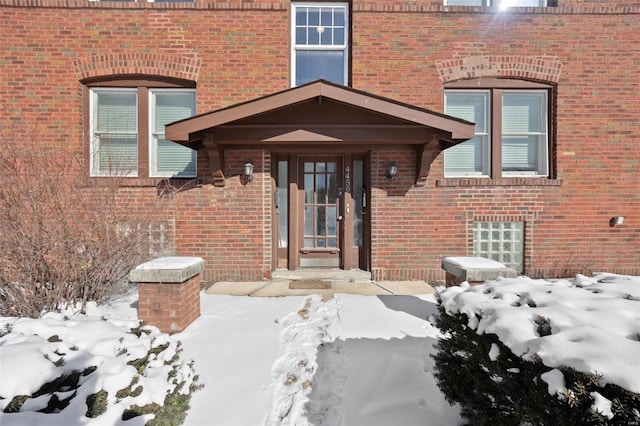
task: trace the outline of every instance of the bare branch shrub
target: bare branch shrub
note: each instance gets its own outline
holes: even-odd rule
[[[145,210],[145,218],[131,223],[128,201],[121,188],[124,177],[90,178],[85,175],[81,166],[62,145],[55,150],[40,145],[37,133],[21,120],[15,120],[7,126],[0,125],[0,316],[25,316],[36,317],[45,311],[62,309],[79,302],[83,309],[88,301],[99,301],[126,288],[128,272],[137,264],[149,258],[149,234],[155,215],[153,211]]]

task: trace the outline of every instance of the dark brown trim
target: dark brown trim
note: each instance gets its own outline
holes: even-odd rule
[[[210,171],[211,172],[214,186],[219,187],[224,187],[226,184],[224,173],[225,168],[224,163],[224,149],[215,143],[211,137],[207,137],[203,142],[203,146],[207,151],[209,161]]]
[[[489,170],[490,176],[496,178],[502,175],[502,101],[502,96],[503,92],[499,89],[491,90],[490,111],[488,111],[491,115],[491,124],[490,141],[489,145],[491,162],[489,166]]]
[[[137,176],[140,178],[148,178],[150,174],[149,151],[150,147],[149,142],[149,90],[147,87],[137,87],[137,117],[138,149],[138,171]]]
[[[423,144],[430,140],[435,131],[427,127],[409,126],[362,125],[318,124],[301,124],[279,125],[275,124],[248,127],[225,125],[215,128],[211,132],[217,143],[226,145],[231,144],[238,144],[261,143],[270,145],[276,143],[297,143],[312,142],[325,143],[338,142],[342,143],[387,144]],[[447,138],[447,134],[439,133],[440,138]]]
[[[444,84],[445,89],[548,89],[554,86],[551,84],[527,80],[521,80],[509,78],[481,77],[482,78],[452,81]]]
[[[353,228],[354,220],[355,204],[353,198],[353,177],[354,173],[353,166],[353,158],[351,154],[347,153],[342,156],[342,180],[343,196],[340,202],[340,212],[337,213],[344,218],[338,224],[340,228],[339,233],[339,245],[342,250],[342,268],[347,270],[358,268],[358,252],[354,253]],[[350,184],[348,188],[346,182]]]
[[[288,262],[289,270],[296,270],[299,265],[299,255],[297,239],[297,234],[299,226],[298,215],[296,213],[300,207],[299,206],[299,199],[300,195],[298,189],[298,162],[296,156],[290,154],[289,159],[288,173],[289,189],[289,200],[288,213],[289,217],[288,238]]]
[[[433,131],[440,131],[446,140],[459,142],[473,137],[473,124],[469,122],[432,111],[331,83],[323,80],[314,82],[236,105],[196,116],[167,125],[166,130],[167,139],[181,143],[188,144],[199,139],[203,133],[210,132],[221,126],[267,113],[272,112],[304,102],[327,98],[355,109],[387,117],[417,127],[426,127]]]
[[[169,77],[159,76],[131,75],[115,75],[111,76],[106,76],[94,77],[80,80],[81,83],[90,87],[127,87],[131,88],[135,87],[162,88],[196,88],[196,82],[192,81]]]
[[[490,159],[489,172],[490,180],[502,179],[502,110],[502,98],[505,90],[538,90],[547,92],[547,136],[548,140],[547,153],[548,170],[546,179],[553,179],[557,178],[556,155],[556,113],[557,85],[527,80],[520,80],[509,78],[482,77],[477,79],[461,80],[444,84],[445,90],[468,90],[489,91],[491,97],[489,111],[491,115],[490,130]],[[538,175],[527,179],[540,179]],[[511,179],[511,175],[504,178]]]
[[[443,149],[437,137],[433,137],[429,142],[417,147],[416,185],[423,185],[427,179],[432,163],[435,159],[440,151]]]
[[[84,157],[87,161],[86,174],[90,175],[92,166],[91,161],[91,123],[90,100],[92,88],[124,88],[137,90],[137,122],[138,152],[137,175],[130,179],[150,179],[150,158],[149,109],[149,90],[160,88],[195,89],[196,83],[192,81],[169,77],[141,75],[131,75],[121,75],[83,79],[82,84],[84,133],[85,137]],[[167,179],[159,177],[160,180]]]
[[[82,97],[82,108],[83,130],[83,158],[85,161],[83,174],[88,178],[91,174],[92,161],[91,156],[91,136],[90,129],[91,125],[90,106],[90,102],[91,90],[84,84],[81,89]]]

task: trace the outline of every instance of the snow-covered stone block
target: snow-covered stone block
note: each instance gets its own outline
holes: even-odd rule
[[[470,284],[476,284],[495,279],[499,277],[507,277],[512,278],[517,276],[517,271],[512,268],[507,267],[503,264],[494,260],[478,257],[445,257],[442,261],[442,267],[446,272],[446,286],[451,286],[458,285],[466,281]]]
[[[199,257],[185,257],[176,256],[172,257],[165,257],[157,258],[139,265],[130,272],[130,281],[139,283],[144,282],[149,283],[153,282],[164,283],[180,283],[185,281],[202,272],[204,268],[204,260]]]

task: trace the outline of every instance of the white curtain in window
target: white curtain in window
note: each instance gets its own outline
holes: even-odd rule
[[[175,91],[167,90],[155,92],[155,99],[154,136],[156,140],[156,174],[163,176],[169,174],[178,177],[196,177],[196,152],[189,148],[164,139],[165,125],[175,121],[193,116],[195,112],[195,91]]]
[[[97,174],[131,174],[137,172],[138,143],[137,136],[137,95],[135,90],[121,90],[109,91],[95,91],[95,108],[94,137],[97,142],[95,155],[97,159]]]

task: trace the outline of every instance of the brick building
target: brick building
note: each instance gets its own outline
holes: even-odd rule
[[[280,268],[333,267],[371,271],[373,279],[443,280],[442,257],[476,255],[495,258],[529,276],[559,276],[596,269],[640,275],[640,2],[632,0],[601,2],[586,0],[517,0],[508,8],[487,0],[451,0],[314,2],[296,1],[95,2],[84,0],[0,0],[0,101],[5,119],[9,113],[40,124],[42,146],[61,146],[60,153],[83,159],[77,171],[100,179],[125,171],[128,182],[122,193],[138,207],[131,212],[132,220],[157,200],[162,188],[178,188],[149,234],[172,244],[180,255],[205,258],[204,280],[260,280]]]

